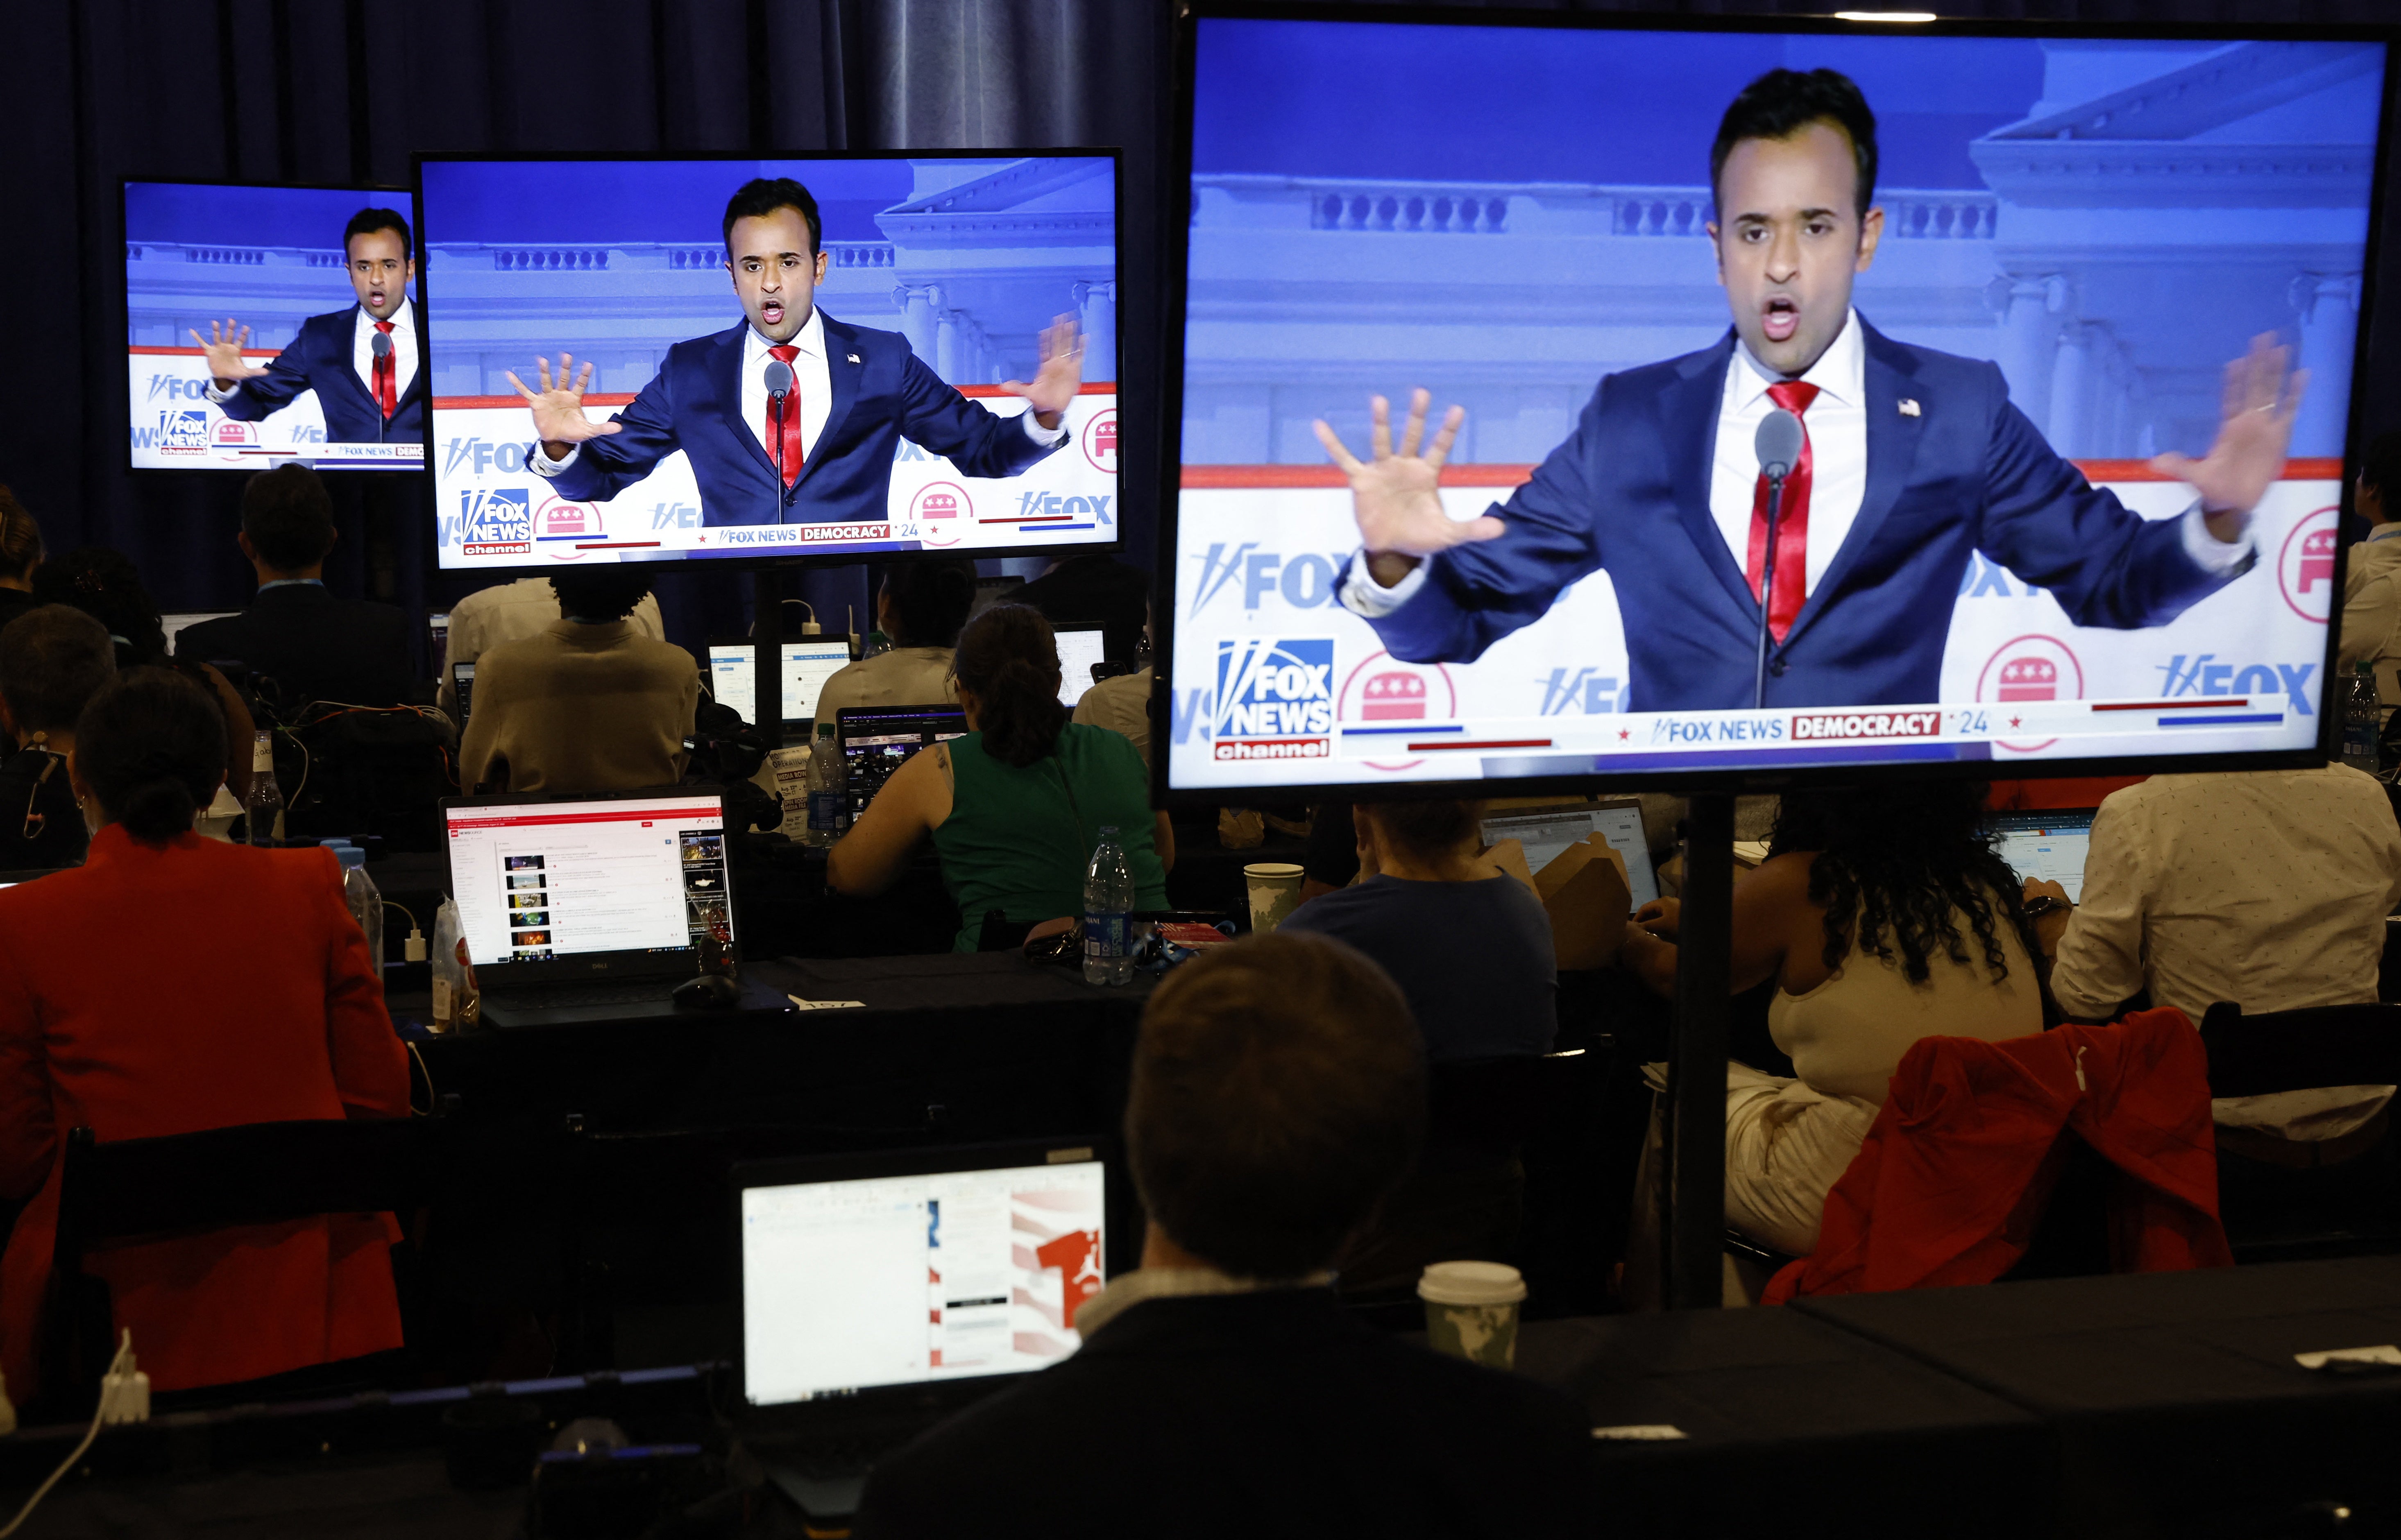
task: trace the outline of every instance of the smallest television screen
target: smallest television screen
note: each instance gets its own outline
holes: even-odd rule
[[[132,468],[253,470],[292,460],[331,469],[421,470],[427,375],[415,299],[415,232],[409,196],[402,191],[127,182],[124,195],[130,464]]]

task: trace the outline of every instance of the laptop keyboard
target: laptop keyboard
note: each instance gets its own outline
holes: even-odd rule
[[[493,999],[518,1009],[550,1009],[613,1005],[667,1001],[681,979],[593,982],[583,981],[509,988],[494,991]]]

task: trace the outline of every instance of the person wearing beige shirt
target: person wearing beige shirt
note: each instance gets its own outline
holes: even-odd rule
[[[2124,1001],[2146,989],[2153,1005],[2175,1007],[2198,1025],[2212,1002],[2231,1001],[2251,1015],[2376,1001],[2387,914],[2401,903],[2401,830],[2383,789],[2373,778],[2338,763],[2315,770],[2157,776],[2106,797],[2093,821],[2079,903],[2044,916],[2038,926],[2045,949],[2055,955],[2050,984],[2061,1009],[2075,1019],[2110,1020]],[[2216,1122],[2295,1140],[2337,1138],[2365,1126],[2394,1095],[2388,1085],[2324,1088],[2216,1101]],[[2025,896],[2066,900],[2058,883],[2028,882]]]
[[[474,591],[460,599],[449,611],[436,704],[455,720],[459,716],[451,664],[478,663],[483,654],[505,642],[527,638],[543,633],[562,617],[556,591],[546,577],[530,577]],[[646,593],[628,618],[635,633],[655,640],[665,640],[663,619],[655,595]]]
[[[891,650],[848,665],[828,677],[818,695],[815,721],[818,729],[834,724],[840,709],[955,702],[958,694],[952,672],[955,641],[973,606],[976,578],[972,561],[951,558],[898,565],[888,570],[876,600],[876,627],[894,643]]]
[[[700,686],[698,664],[685,649],[639,634],[629,616],[650,587],[649,574],[639,566],[611,566],[560,572],[552,578],[564,617],[535,635],[499,645],[480,659],[471,721],[460,752],[461,785],[515,792],[594,793],[671,784],[680,779],[685,762],[682,742],[693,729]]]

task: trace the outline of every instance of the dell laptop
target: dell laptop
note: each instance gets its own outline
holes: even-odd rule
[[[564,799],[532,797],[446,799],[443,805],[452,894],[482,997],[482,1018],[496,1029],[672,1017],[679,1014],[672,991],[695,976],[711,946],[732,947],[735,934],[721,791],[715,788],[669,787]],[[785,996],[746,982],[740,1009],[792,1012]]]
[[[737,1165],[734,1172],[740,1299],[739,1432],[747,1449],[813,1520],[849,1515],[874,1461],[967,1403],[1071,1355],[1080,1344],[1077,1312],[1103,1290],[1118,1229],[1105,1149],[1093,1139],[1071,1139],[803,1158]]]

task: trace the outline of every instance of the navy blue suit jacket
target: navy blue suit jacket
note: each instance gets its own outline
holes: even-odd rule
[[[1998,366],[1898,343],[1863,325],[1868,476],[1856,521],[1780,645],[1771,645],[1768,707],[1933,703],[1953,608],[1973,552],[1980,551],[2029,584],[2049,590],[2078,626],[2132,629],[2163,624],[2233,578],[2207,573],[2184,552],[2179,520],[2144,521],[2060,457],[2011,402]],[[1629,710],[1749,709],[1753,702],[1759,607],[1708,508],[1714,441],[1734,336],[1706,350],[1604,377],[1571,435],[1502,508],[1505,534],[1431,557],[1424,588],[1374,627],[1392,655],[1408,661],[1474,661],[1499,638],[1543,617],[1563,588],[1599,567],[1611,572],[1629,654]]]
[[[418,442],[423,438],[429,371],[423,353],[421,323],[419,365],[388,422],[354,365],[357,306],[306,320],[293,342],[270,362],[266,375],[246,380],[219,408],[228,418],[260,421],[310,389],[316,391],[329,443],[361,443]]]
[[[784,488],[757,430],[742,419],[742,366],[748,323],[672,346],[658,374],[617,417],[620,432],[584,441],[573,461],[551,481],[558,495],[576,501],[606,501],[648,476],[658,461],[679,448],[689,456],[707,525],[881,521],[886,517],[891,467],[901,437],[946,457],[967,477],[1013,476],[1051,452],[1029,439],[1022,424],[967,400],[916,358],[903,335],[840,323],[828,316],[823,324],[832,402],[825,426],[795,484]]]

